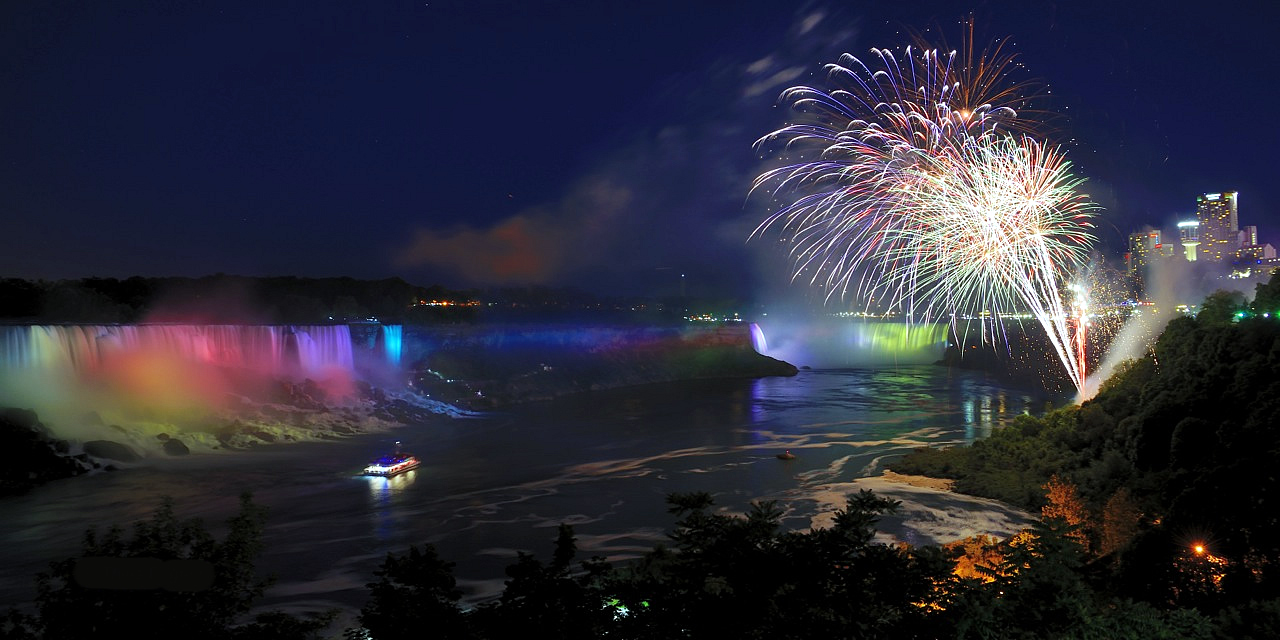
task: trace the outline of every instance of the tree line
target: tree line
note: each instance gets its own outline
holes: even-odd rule
[[[441,286],[419,287],[398,278],[365,281],[347,277],[324,278],[254,277],[219,274],[195,278],[173,277],[88,278],[56,281],[0,279],[0,318],[30,323],[74,323],[95,324],[179,321],[209,323],[308,324],[357,321],[370,318],[399,323],[464,319],[475,307],[419,305],[421,301],[465,302],[474,298],[475,292],[450,290]]]
[[[195,278],[169,277],[89,278],[53,281],[0,278],[0,321],[34,324],[99,324],[161,322],[249,324],[312,324],[356,322],[374,318],[384,323],[403,324],[527,321],[601,321],[657,324],[682,323],[692,308],[725,317],[745,308],[747,303],[734,299],[628,296],[602,296],[571,287],[524,286],[487,289],[451,289],[437,284],[429,287],[415,286],[401,279],[361,280],[350,278],[255,277],[217,274]]]

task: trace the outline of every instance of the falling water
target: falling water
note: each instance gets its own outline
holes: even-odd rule
[[[161,354],[182,362],[247,370],[284,377],[304,377],[335,367],[350,371],[353,362],[350,332],[346,326],[156,325],[80,325],[66,326],[32,325],[0,327],[0,362],[9,371],[39,369],[91,374],[101,370],[116,358],[139,353]]]
[[[823,318],[798,321],[769,319],[753,324],[751,328],[752,343],[757,352],[801,366],[818,368],[841,367],[859,367],[890,364],[929,364],[941,359],[946,348],[947,326],[935,324],[908,324],[901,322],[867,320],[846,318]]]
[[[147,420],[159,423],[190,421],[241,405],[245,400],[273,402],[279,396],[279,381],[313,380],[331,399],[342,402],[355,397],[354,381],[360,377],[354,362],[352,331],[347,325],[295,325],[291,326],[154,324],[150,325],[33,325],[0,327],[0,405],[35,409],[45,422],[55,426],[62,437],[87,438],[91,435],[73,433],[91,412],[104,421],[115,420],[136,424]],[[361,361],[384,369],[391,349],[374,351],[371,344],[360,349],[374,357]]]
[[[381,334],[383,349],[387,362],[396,367],[401,363],[403,327],[399,325],[383,325],[381,328]]]

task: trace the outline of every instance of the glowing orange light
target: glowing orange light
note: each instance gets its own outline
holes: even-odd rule
[[[1193,550],[1196,555],[1203,555],[1206,551],[1204,546],[1201,544],[1196,544],[1193,546]]]

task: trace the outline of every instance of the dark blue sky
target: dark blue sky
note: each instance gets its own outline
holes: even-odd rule
[[[909,44],[905,30],[942,26],[949,43],[959,42],[958,19],[973,10],[985,40],[1009,35],[1029,78],[1048,84],[1051,109],[1066,115],[1056,130],[1095,200],[1105,207],[1098,233],[1114,255],[1128,232],[1191,214],[1198,192],[1239,190],[1241,224],[1258,224],[1263,241],[1280,244],[1280,186],[1275,179],[1276,11],[1266,3],[1218,2],[1184,8],[1168,2],[839,2],[455,2],[379,3],[372,9],[345,2],[18,2],[0,5],[0,276],[48,279],[211,274],[384,277],[456,287],[535,283],[654,294],[669,293],[685,272],[690,293],[748,296],[783,285],[785,273],[746,238],[762,211],[745,197],[751,178],[762,169],[750,144],[784,121],[776,96],[789,85],[822,82],[821,66],[842,53]]]

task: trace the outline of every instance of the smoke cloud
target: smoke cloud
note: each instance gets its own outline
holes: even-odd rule
[[[459,227],[448,230],[423,228],[417,231],[412,242],[397,255],[397,265],[407,267],[430,266],[451,271],[474,285],[548,284],[575,274],[585,266],[602,258],[602,251],[616,242],[616,219],[628,212],[628,205],[632,200],[630,190],[604,176],[586,181],[574,188],[559,204],[532,208],[486,227]]]

